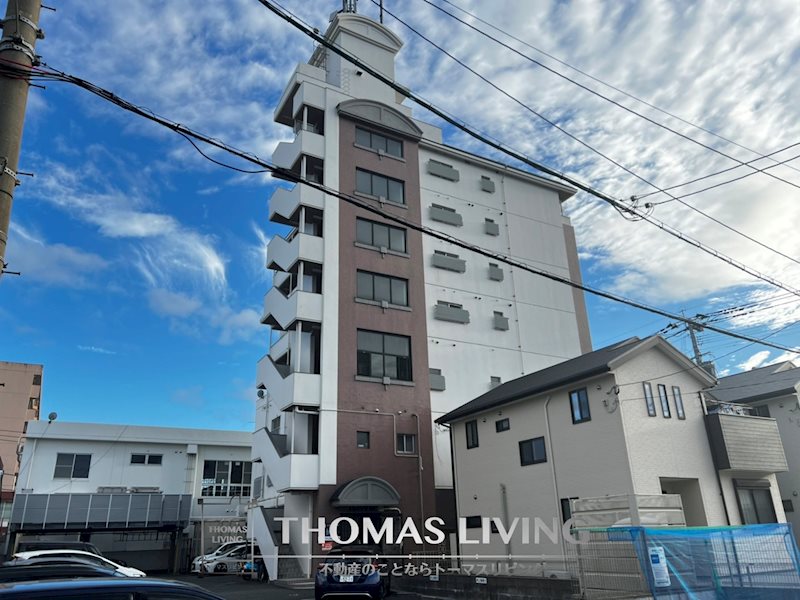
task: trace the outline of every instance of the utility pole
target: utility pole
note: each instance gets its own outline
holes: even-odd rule
[[[0,74],[0,270],[6,266],[5,257],[14,190],[18,182],[17,173],[29,84],[25,76],[16,77]],[[24,72],[29,71],[31,66],[36,64],[35,45],[37,39],[45,37],[38,25],[41,8],[41,0],[8,0],[5,18],[2,23],[2,38],[0,38],[0,65],[19,69]]]

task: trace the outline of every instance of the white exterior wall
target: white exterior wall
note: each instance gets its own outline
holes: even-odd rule
[[[727,525],[716,472],[705,427],[703,406],[697,392],[708,385],[685,370],[686,366],[676,362],[657,347],[636,355],[616,369],[617,381],[620,387],[619,400],[635,493],[640,494],[662,494],[662,488],[659,478],[695,478],[699,480],[707,524],[711,526]],[[651,381],[657,413],[655,417],[648,417],[642,381]],[[672,418],[664,419],[658,394],[657,384],[664,384],[667,390]],[[686,416],[685,420],[678,419],[671,388],[680,387]]]
[[[28,423],[28,440],[23,451],[18,490],[36,494],[71,493],[97,493],[98,487],[113,486],[126,487],[157,487],[165,494],[191,494],[195,498],[201,497],[203,460],[250,461],[250,433],[246,432],[52,422],[32,421]],[[85,479],[73,479],[53,478],[58,453],[92,454],[89,477]],[[204,506],[204,517],[223,518],[245,516],[239,507],[249,499],[237,499],[230,503]],[[132,453],[162,454],[162,465],[130,465]],[[197,503],[192,501],[192,518],[198,518],[200,513]],[[214,504],[227,498],[212,498]]]
[[[465,420],[452,425],[456,466],[458,517],[477,516],[505,518],[500,485],[506,485],[509,520],[516,517],[541,518],[550,528],[554,518],[560,527],[562,519],[559,499],[633,493],[619,412],[606,410],[604,402],[615,381],[608,375],[561,389],[469,418],[478,420],[479,448],[466,449]],[[553,544],[543,535],[539,543],[524,547],[519,536],[515,537],[509,549],[504,547],[498,534],[492,534],[490,546],[461,544],[460,553],[541,555],[549,564],[551,569],[558,570],[563,551],[560,544]],[[547,445],[547,462],[525,466],[520,465],[519,441],[545,436]],[[590,421],[573,425],[569,403],[569,391],[587,387],[591,416]],[[497,433],[495,429],[495,420],[509,417],[511,430]],[[473,538],[478,538],[477,529],[466,532]]]
[[[796,537],[800,537],[800,420],[798,406],[800,406],[797,394],[792,394],[778,398],[772,399],[768,402],[770,414],[776,420],[786,456],[789,470],[784,473],[777,473],[776,478],[782,499],[791,500],[794,510],[785,514],[786,519],[792,524]],[[782,501],[778,504],[782,507]]]
[[[423,240],[429,359],[430,368],[440,368],[446,380],[446,391],[431,391],[432,415],[434,420],[490,389],[490,376],[497,376],[504,382],[577,356],[580,352],[577,321],[571,288],[426,236]],[[507,255],[536,267],[568,278],[569,274],[560,203],[557,192],[499,171],[467,162],[449,154],[439,153],[424,145],[420,149],[421,198],[423,225],[458,237],[466,242]],[[435,448],[434,462],[436,487],[453,487],[448,437],[434,432]],[[433,319],[434,307],[439,300],[461,304],[470,314],[470,323],[465,325]],[[466,273],[460,273],[433,267],[431,262],[435,249],[456,254],[466,262]],[[429,215],[431,203],[454,208],[463,217],[463,226],[459,227],[432,220]],[[451,165],[460,172],[460,181],[453,182],[427,173],[426,166],[430,158]],[[496,310],[509,319],[509,329],[504,331],[493,329],[493,314]],[[489,263],[496,263],[505,272],[503,281],[489,280]],[[499,224],[500,236],[487,235],[484,228],[486,217]],[[495,184],[495,193],[483,192],[480,186],[481,175],[489,176]]]

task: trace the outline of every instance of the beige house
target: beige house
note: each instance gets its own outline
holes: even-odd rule
[[[0,456],[4,473],[2,481],[2,491],[13,492],[19,468],[18,450],[24,433],[26,421],[39,419],[43,365],[18,363],[0,361],[0,434]]]
[[[774,419],[726,413],[708,415],[702,390],[714,384],[714,379],[659,336],[644,339],[632,338],[505,383],[438,419],[437,424],[450,426],[458,515],[463,524],[459,541],[461,554],[522,555],[558,573],[565,542],[541,535],[536,543],[534,519],[541,519],[542,524],[559,526],[571,516],[572,499],[620,495],[679,494],[687,526],[736,525],[748,520],[740,508],[751,490],[766,490],[771,511],[767,520],[786,521],[774,473],[786,470],[786,460]],[[530,538],[526,545],[520,535],[504,540],[495,526],[481,545],[472,542],[482,536],[482,517],[498,517],[506,527],[516,518],[530,518]]]

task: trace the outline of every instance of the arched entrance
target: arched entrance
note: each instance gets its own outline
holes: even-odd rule
[[[347,512],[354,510],[370,508],[380,513],[383,509],[399,507],[400,495],[391,484],[380,478],[372,476],[364,476],[353,480],[339,487],[330,498],[331,506]]]

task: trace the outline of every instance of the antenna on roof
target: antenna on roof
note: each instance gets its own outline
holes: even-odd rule
[[[343,5],[342,12],[347,13],[357,13],[357,0],[343,0],[342,5]]]

